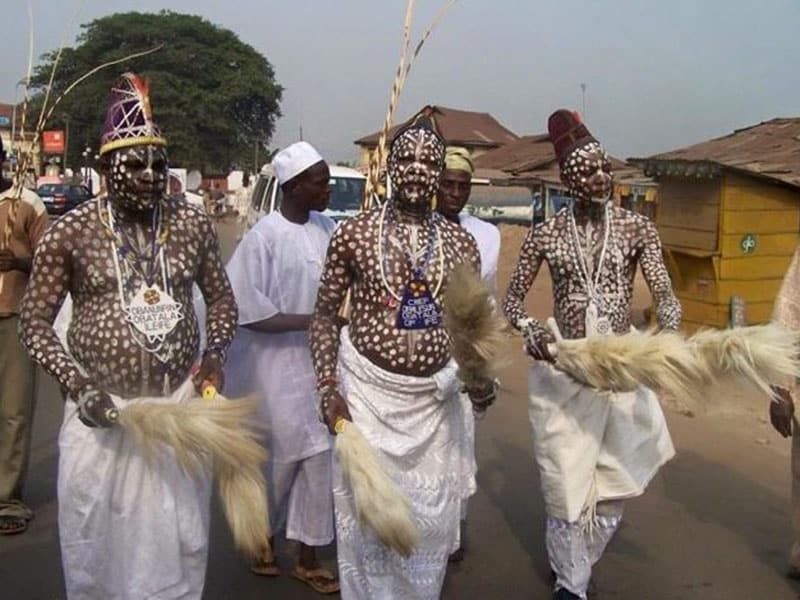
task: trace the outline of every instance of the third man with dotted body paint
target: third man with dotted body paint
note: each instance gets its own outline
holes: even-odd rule
[[[547,513],[546,543],[551,566],[556,578],[555,599],[585,599],[593,564],[597,562],[622,519],[622,499],[639,496],[661,466],[675,454],[660,406],[653,392],[643,387],[629,394],[600,393],[581,385],[553,367],[548,344],[554,341],[553,335],[525,311],[524,299],[544,261],[548,264],[552,279],[555,319],[563,337],[572,339],[598,335],[626,334],[631,329],[631,304],[635,271],[639,265],[655,300],[659,327],[676,331],[682,314],[661,254],[661,245],[655,225],[645,217],[612,205],[613,175],[608,156],[577,114],[561,109],[549,117],[548,128],[561,170],[561,178],[575,201],[528,232],[502,308],[510,322],[525,335],[528,353],[535,359],[530,374],[530,415],[535,451]]]

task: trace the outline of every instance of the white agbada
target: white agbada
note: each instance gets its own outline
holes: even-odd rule
[[[156,457],[145,455],[138,442],[121,428],[89,428],[78,420],[76,402],[67,400],[59,439],[58,499],[60,543],[67,596],[70,600],[139,600],[146,599],[173,600],[200,600],[204,585],[208,546],[211,480],[210,471],[193,477],[184,472],[168,448]],[[121,408],[133,403],[177,403],[187,401],[196,395],[190,378],[169,397],[139,398],[127,401],[112,395],[113,402]]]
[[[330,449],[331,439],[326,427],[320,423],[317,411],[318,401],[315,376],[310,356],[308,332],[293,332],[267,334],[250,331],[241,325],[258,322],[280,313],[312,314],[329,241],[335,226],[332,220],[316,212],[310,213],[308,222],[302,225],[292,223],[276,211],[263,218],[245,235],[228,263],[227,270],[239,310],[239,327],[229,353],[226,370],[226,393],[231,396],[239,396],[256,391],[263,399],[260,408],[261,423],[267,428],[266,438],[271,462],[292,463]]]
[[[462,211],[459,215],[459,224],[468,231],[476,241],[481,261],[481,277],[487,284],[493,295],[496,295],[497,289],[496,277],[501,243],[501,234],[496,226]],[[476,466],[475,453],[475,420],[472,408],[472,404],[467,394],[461,392],[460,396],[464,406],[465,426],[469,449],[472,461]],[[467,515],[468,501],[464,499],[461,509],[461,519],[465,520]]]
[[[460,213],[459,217],[460,225],[471,234],[477,243],[481,261],[481,278],[489,284],[493,294],[496,294],[496,279],[501,241],[501,234],[496,226],[466,213]]]

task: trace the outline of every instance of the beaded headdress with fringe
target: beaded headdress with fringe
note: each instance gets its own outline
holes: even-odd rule
[[[149,95],[149,82],[135,74],[130,72],[122,75],[113,86],[111,93],[111,102],[108,109],[101,139],[100,155],[116,149],[139,145],[157,145],[166,146],[167,142],[157,125],[152,121],[152,112]]]

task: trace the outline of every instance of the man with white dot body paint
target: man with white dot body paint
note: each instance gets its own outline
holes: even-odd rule
[[[631,393],[600,392],[583,386],[553,367],[548,345],[554,341],[553,334],[526,313],[524,300],[543,262],[547,262],[552,277],[555,322],[564,338],[574,339],[588,336],[624,334],[631,330],[631,305],[635,273],[639,265],[655,301],[659,327],[674,330],[680,326],[681,311],[664,264],[656,226],[645,217],[613,205],[613,175],[609,158],[602,146],[593,138],[577,113],[559,109],[549,118],[548,129],[559,161],[562,181],[575,201],[528,232],[503,305],[507,318],[525,337],[527,350],[534,360],[530,373],[530,414],[535,452],[547,514],[546,541],[550,564],[556,578],[555,599],[585,599],[593,565],[598,561],[622,519],[622,500],[640,495],[659,468],[675,454],[659,403],[652,391],[643,387]]]
[[[331,240],[311,328],[311,350],[321,398],[321,413],[332,434],[340,417],[354,422],[375,449],[388,474],[409,499],[422,541],[407,559],[381,544],[372,532],[363,527],[357,515],[351,489],[334,462],[334,495],[341,593],[344,600],[434,599],[440,596],[449,554],[458,548],[461,501],[475,491],[474,464],[470,462],[455,365],[449,354],[449,338],[441,322],[439,301],[453,267],[465,261],[479,273],[480,260],[476,244],[468,232],[434,212],[431,205],[444,164],[445,145],[426,114],[401,128],[391,143],[387,165],[394,196],[377,208],[341,223]],[[485,410],[494,398],[494,384],[490,381],[468,391],[477,411]],[[349,288],[351,295],[350,325],[340,330],[337,317]]]
[[[114,411],[131,403],[179,403],[196,396],[207,382],[222,390],[224,360],[236,326],[237,309],[220,256],[215,229],[204,213],[181,200],[167,197],[167,142],[152,120],[147,82],[128,72],[115,83],[99,152],[108,193],[85,203],[63,216],[47,231],[35,256],[31,280],[21,308],[22,339],[32,357],[58,381],[68,396],[59,441],[59,530],[67,598],[142,599],[200,599],[205,581],[210,503],[210,471],[192,476],[183,470],[169,449],[156,456],[145,455],[137,441],[115,423]],[[193,376],[198,351],[198,326],[193,309],[192,290],[196,282],[207,304],[207,347]],[[72,313],[67,332],[69,352],[60,342],[52,324],[67,293],[72,297]]]

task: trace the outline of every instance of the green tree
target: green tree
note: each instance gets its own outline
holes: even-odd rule
[[[280,116],[281,87],[275,80],[273,69],[267,59],[228,30],[215,25],[198,16],[163,11],[156,14],[134,12],[107,16],[83,25],[75,48],[65,48],[54,81],[51,98],[58,96],[71,82],[98,65],[163,44],[163,48],[155,53],[100,71],[74,89],[60,104],[46,127],[69,129],[67,165],[76,168],[82,165],[81,152],[88,146],[97,153],[111,87],[121,72],[132,71],[149,78],[154,117],[168,141],[171,165],[210,171],[223,171],[232,166],[250,167],[257,144],[264,148],[272,136],[276,119]],[[36,94],[30,111],[37,116],[56,55],[54,51],[43,56],[34,78]]]

